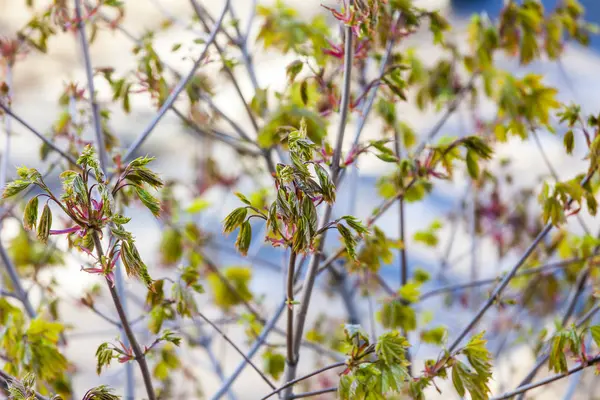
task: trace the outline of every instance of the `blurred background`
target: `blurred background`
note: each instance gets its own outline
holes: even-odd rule
[[[59,110],[58,99],[66,81],[85,82],[85,74],[78,42],[73,34],[61,34],[50,40],[48,54],[31,53],[13,69],[14,111],[41,131],[47,133]],[[78,366],[73,375],[76,395],[80,396],[91,386],[105,382],[122,392],[125,377],[123,365],[113,365],[100,377],[96,376],[94,352],[100,343],[117,337],[119,332],[83,307],[72,307],[85,289],[98,280],[96,276],[80,272],[80,261],[74,257],[64,265],[46,273],[59,281],[64,291],[63,315],[74,327],[67,333],[70,343],[67,356]],[[445,223],[440,232],[443,252],[438,253],[408,240],[410,270],[418,267],[428,270],[433,278],[428,288],[469,280],[476,261],[480,278],[495,276],[514,262],[518,253],[499,259],[491,239],[480,238],[475,262],[470,255],[472,243],[469,225],[458,220],[456,224]],[[262,308],[271,313],[283,295],[282,252],[263,245],[260,232],[256,230],[248,258],[239,258],[233,249],[234,237],[222,238],[220,222],[239,202],[231,192],[214,190],[205,194],[211,206],[202,215],[204,229],[215,233],[214,259],[221,265],[253,265],[253,290],[264,297]],[[568,48],[560,62],[536,62],[526,68],[519,68],[512,60],[500,60],[502,67],[520,72],[535,72],[544,76],[544,82],[559,89],[561,100],[572,100],[582,105],[583,111],[588,113],[600,111],[600,53],[600,38],[594,37],[589,48],[572,45]],[[200,35],[198,26],[189,26],[192,10],[187,0],[127,0],[123,28],[137,37],[150,30],[158,30],[169,20],[171,27],[157,34],[155,47],[162,58],[179,71],[186,71],[191,63],[170,51],[174,43],[192,41]],[[167,115],[138,153],[157,157],[155,169],[166,178],[179,177],[192,183],[196,177],[195,155],[205,151],[203,143],[194,136],[171,113]],[[440,183],[425,201],[407,206],[406,217],[407,237],[427,227],[435,220],[450,221],[449,217],[465,209],[473,199],[467,178]],[[374,187],[376,179],[390,170],[387,165],[367,157],[340,189],[339,199],[351,199],[337,204],[333,214],[339,216],[352,212],[364,219],[381,200]],[[534,141],[511,140],[499,146],[496,160],[510,158],[509,172],[514,178],[515,188],[529,186],[549,173],[539,146]],[[423,0],[414,2],[426,8],[442,10],[454,26],[452,34],[457,43],[464,43],[466,24],[473,13],[485,13],[491,18],[497,17],[503,0]],[[133,68],[132,43],[121,32],[100,32],[91,50],[94,67],[113,67],[119,73]],[[133,217],[130,227],[153,277],[167,274],[155,266],[162,227],[147,211],[132,207],[126,214]],[[125,149],[146,126],[155,113],[149,102],[140,96],[133,98],[129,116],[114,107],[111,125]],[[285,68],[294,58],[264,51],[252,45],[259,86],[274,88],[283,87],[286,81]],[[541,131],[540,142],[544,152],[562,179],[571,178],[585,169],[586,163],[565,158],[561,137]],[[501,388],[510,389],[533,364],[531,352],[524,346],[496,363],[499,370],[495,393]],[[40,168],[38,139],[15,124],[9,163],[10,167],[24,165]],[[30,14],[19,0],[0,0],[0,35],[10,36],[25,24]],[[249,123],[238,100],[233,101],[234,90],[225,78],[216,75],[216,94],[214,101],[242,126]],[[312,322],[321,313],[343,324],[346,306],[340,298],[322,290],[314,299],[310,311]],[[205,392],[210,395],[221,385],[201,349],[181,354],[190,360]],[[412,106],[399,106],[401,117],[421,134],[426,134],[439,118],[435,110],[424,114]],[[248,367],[233,387],[238,399],[254,399],[265,390]],[[450,335],[470,320],[471,315],[459,306],[434,316],[449,327]],[[466,110],[459,110],[446,124],[442,135],[461,135],[473,130]],[[212,149],[224,174],[234,175],[241,167],[232,152],[217,143]],[[241,359],[217,336],[214,341],[214,352],[222,362],[226,377]],[[143,289],[127,280],[128,314],[133,318],[143,314]],[[417,47],[425,59],[432,61],[439,57],[429,38],[416,35],[405,45]],[[318,13],[328,14],[319,1],[286,0],[308,18]],[[397,237],[397,210],[392,210],[377,225],[390,236]],[[540,398],[563,398],[573,384],[566,380],[539,394]],[[251,0],[233,0],[232,4],[244,27],[250,14]],[[600,0],[580,0],[586,7],[588,20],[600,24]],[[4,223],[0,239],[6,243],[18,233],[18,221]],[[419,345],[414,354],[416,360],[437,356],[437,349]],[[241,180],[238,190],[245,193],[269,181]],[[378,137],[378,123],[371,123],[365,129],[364,140]],[[228,334],[235,340],[243,341],[243,327],[228,326]],[[215,16],[221,7],[220,0],[201,1]],[[398,271],[391,265],[384,274],[393,286],[397,284]],[[240,87],[248,99],[253,96],[251,85],[243,76]],[[110,89],[99,84],[100,101],[110,102]],[[582,212],[587,225],[595,232],[600,224]],[[101,309],[109,315],[115,314],[107,296]],[[136,327],[143,343],[150,336],[141,324]],[[482,326],[500,321],[496,315],[491,314],[482,321]],[[206,306],[206,315],[215,316],[219,313],[209,308],[209,299],[198,301]],[[439,307],[443,299],[423,303],[422,307]],[[357,305],[360,315],[368,314],[368,303]],[[568,229],[581,233],[581,226],[571,221]],[[580,393],[592,393],[593,386],[580,386]],[[544,0],[544,5],[550,10],[558,0]],[[337,246],[337,239],[330,237],[331,247]],[[592,385],[586,379],[578,385]],[[9,179],[16,175],[11,167]],[[491,348],[501,344],[492,340]],[[328,16],[331,25],[337,22]],[[354,117],[348,129],[353,129]]]

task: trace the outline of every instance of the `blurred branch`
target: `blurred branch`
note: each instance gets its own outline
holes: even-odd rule
[[[229,388],[235,381],[246,366],[247,362],[246,360],[250,360],[262,346],[266,340],[267,337],[276,324],[286,305],[285,299],[280,305],[275,313],[264,327],[260,335],[246,355],[243,361],[238,365],[233,373],[223,384],[216,394],[211,397],[211,400],[219,400],[224,394],[228,392]]]
[[[198,315],[216,331],[217,331],[220,336],[235,349],[236,352],[241,355],[245,362],[249,364],[272,389],[276,389],[275,385],[271,382],[261,370],[253,363],[249,357],[245,355],[237,345],[221,330],[218,326],[208,319],[205,315],[198,311]]]
[[[70,162],[71,164],[76,165],[76,160],[75,158],[58,147],[51,141],[20,117],[13,112],[10,108],[0,101],[0,108],[9,116],[15,119],[20,124],[36,136],[52,150],[56,152],[62,156],[66,160]]]
[[[144,143],[147,138],[167,112],[172,106],[179,95],[194,76],[196,71],[204,60],[210,46],[215,39],[218,32],[230,5],[230,0],[225,0],[225,4],[218,20],[212,31],[210,36],[205,45],[204,49],[186,76],[181,79],[180,81],[171,92],[149,125],[130,146],[124,156],[122,161],[128,161],[140,146]]]
[[[346,362],[340,362],[323,367],[312,372],[299,378],[289,381],[282,386],[276,390],[261,398],[261,400],[265,400],[274,395],[302,381],[312,377],[319,374],[335,368],[340,368],[338,367],[346,366]],[[294,398],[293,394],[291,397]]]
[[[36,314],[35,310],[30,302],[26,292],[23,287],[19,276],[14,264],[12,262],[3,244],[0,241],[0,257],[5,266],[7,272],[11,281],[13,288],[14,293],[21,302],[25,308],[26,312],[30,318],[35,318]]]
[[[590,360],[588,360],[580,365],[571,369],[564,373],[554,375],[531,384],[521,386],[511,392],[507,392],[499,396],[491,398],[491,400],[500,400],[509,399],[517,395],[523,394],[528,391],[539,387],[544,386],[553,382],[564,378],[570,375],[580,371],[588,367],[593,366],[600,363],[600,356],[596,356]]]
[[[242,102],[248,116],[256,132],[260,131],[251,109],[242,92],[238,82],[231,69],[227,64],[224,50],[218,42],[217,40],[213,40],[212,44],[216,49],[220,56],[223,64],[223,69],[230,79],[238,96]],[[201,8],[199,4],[196,0],[190,0],[195,12],[204,28],[205,32],[210,32],[209,26],[204,16]]]

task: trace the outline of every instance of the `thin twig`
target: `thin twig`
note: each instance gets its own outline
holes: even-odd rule
[[[507,392],[499,396],[493,398],[490,400],[500,400],[509,399],[517,395],[519,395],[528,391],[539,387],[544,386],[553,382],[564,378],[572,374],[580,371],[586,368],[594,365],[600,362],[600,356],[597,356],[578,366],[571,369],[564,373],[554,375],[533,383],[527,385],[521,386],[511,392]]]
[[[337,391],[337,387],[329,387],[331,388],[327,388],[304,393],[296,394],[292,396],[292,399],[305,398],[316,396],[323,394],[336,392]]]
[[[156,400],[156,395],[153,388],[152,377],[146,361],[145,355],[142,351],[140,346],[133,332],[124,310],[116,289],[107,277],[106,281],[112,298],[123,328],[129,341],[136,360],[140,368],[147,394],[148,394],[149,400]],[[94,231],[92,235],[98,259],[102,259],[104,255],[101,241],[98,232]]]
[[[183,114],[179,109],[172,105],[171,109],[181,120],[195,132],[204,137],[208,137],[222,142],[232,147],[237,151],[243,154],[249,154],[255,156],[259,156],[262,154],[255,150],[247,148],[243,145],[244,142],[237,138],[215,130],[210,128],[204,129]]]
[[[424,293],[419,297],[419,301],[423,301],[429,298],[437,295],[464,289],[475,287],[484,286],[490,284],[496,283],[502,280],[503,275],[495,277],[446,286],[429,291]],[[557,269],[563,268],[575,263],[586,260],[581,258],[571,258],[564,260],[546,264],[519,272],[514,277],[518,277],[548,272]]]
[[[216,331],[218,332],[220,336],[232,346],[237,353],[241,355],[245,362],[249,364],[272,389],[275,389],[276,387],[257,366],[253,363],[249,357],[245,355],[242,351],[222,330],[215,324],[211,321],[202,313],[198,311],[198,315]]]
[[[285,299],[280,305],[275,313],[264,327],[263,330],[249,351],[244,359],[236,368],[234,372],[223,384],[214,396],[211,397],[211,400],[218,400],[229,391],[230,386],[232,385],[243,370],[247,363],[246,359],[250,360],[259,349],[261,348],[270,332],[274,327],[286,306]]]
[[[110,324],[118,328],[121,328],[121,323],[115,320],[107,315],[103,312],[101,311],[92,304],[90,305],[86,304],[87,307],[95,314]]]
[[[415,154],[419,154],[420,152],[424,150],[428,143],[436,136],[452,115],[458,108],[462,100],[468,91],[472,89],[476,78],[480,74],[476,71],[470,78],[467,84],[461,88],[457,94],[453,99],[449,105],[445,112],[437,123],[436,123],[425,137],[415,149]]]
[[[12,127],[12,118],[5,118],[4,123],[5,132],[4,151],[2,155],[2,159],[0,167],[0,188],[4,188],[6,184],[7,180],[9,163],[11,147]],[[9,62],[6,66],[6,75],[5,82],[8,86],[8,95],[9,99],[13,99],[13,94],[12,73],[13,63]],[[2,220],[0,220],[0,230],[2,226]]]
[[[288,382],[274,391],[265,396],[260,399],[265,400],[274,395],[302,381],[329,370],[340,367],[346,366],[346,362],[340,362],[323,367],[308,374]],[[290,396],[293,397],[293,395]]]

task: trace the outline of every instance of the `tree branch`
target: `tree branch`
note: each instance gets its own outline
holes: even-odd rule
[[[336,183],[340,168],[340,161],[344,135],[349,111],[350,100],[352,67],[353,57],[353,34],[350,26],[346,26],[344,30],[345,34],[344,73],[342,93],[340,108],[341,111],[340,122],[337,134],[336,144],[332,158],[331,171],[331,180]],[[294,379],[299,358],[299,351],[309,306],[320,259],[320,255],[323,250],[327,232],[323,232],[319,242],[318,250],[312,255],[303,288],[294,334],[294,354],[293,363],[288,365],[286,372],[286,380],[291,381]],[[326,204],[319,226],[323,229],[328,223],[331,215],[332,205]],[[284,394],[284,398],[289,398],[292,393],[290,385],[289,389]],[[349,8],[354,4],[353,0],[349,0]]]
[[[107,173],[108,162],[104,136],[101,125],[101,121],[98,104],[96,100],[94,83],[93,80],[93,69],[90,56],[89,47],[86,35],[84,21],[81,8],[81,0],[74,0],[77,19],[78,23],[77,24],[84,60],[89,94],[89,98],[93,116],[96,145],[98,152],[99,159],[102,170]]]
[[[484,279],[463,283],[451,285],[435,289],[421,294],[419,301],[423,301],[429,298],[437,295],[464,289],[496,283],[502,280],[503,276],[496,276],[498,277]],[[557,269],[563,268],[575,263],[586,260],[581,258],[572,258],[556,262],[546,264],[519,272],[514,275],[517,277],[532,275],[540,273],[545,273]]]
[[[509,399],[517,395],[519,395],[528,391],[539,387],[544,386],[553,382],[564,378],[570,375],[580,371],[586,368],[594,365],[600,362],[600,356],[596,356],[596,357],[578,366],[571,369],[564,373],[554,375],[531,384],[521,386],[514,390],[493,398],[490,400],[500,400]]]
[[[287,272],[287,325],[286,338],[287,354],[286,363],[289,369],[295,365],[294,346],[294,328],[293,324],[294,320],[294,278],[296,259],[296,253],[291,249]]]
[[[116,289],[107,277],[106,281],[113,301],[121,322],[121,324],[129,341],[136,360],[140,368],[147,394],[148,394],[149,400],[156,400],[156,395],[153,388],[151,374],[144,354],[141,349],[133,332],[124,310]],[[98,259],[101,260],[104,255],[101,241],[98,232],[94,231],[92,235]]]
[[[344,366],[346,366],[346,362],[337,362],[339,363],[332,364],[314,371],[308,374],[293,380],[289,381],[279,388],[265,396],[260,399],[265,400],[274,395],[302,381],[319,374],[332,369]],[[292,399],[295,396],[291,395]]]
[[[323,389],[297,394],[292,396],[292,399],[304,398],[311,397],[323,394],[336,392],[337,391],[337,387],[331,387],[329,388]]]

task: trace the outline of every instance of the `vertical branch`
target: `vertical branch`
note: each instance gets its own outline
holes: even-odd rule
[[[400,281],[400,285],[402,286],[406,285],[408,278],[408,269],[406,249],[405,236],[405,229],[404,206],[404,199],[402,196],[399,200],[399,237],[401,241],[402,245],[399,251],[400,259],[399,265]],[[395,138],[394,143],[396,156],[400,161],[402,157],[401,146],[401,139],[398,129],[395,129],[394,132]]]
[[[299,359],[299,351],[301,343],[309,305],[318,269],[321,254],[323,250],[326,236],[326,231],[324,231],[320,239],[317,251],[312,255],[309,267],[307,271],[305,283],[302,290],[299,310],[294,333],[294,353],[293,364],[288,365],[285,380],[288,382],[293,380],[296,375],[297,364]],[[340,162],[343,140],[349,111],[353,54],[353,34],[350,26],[346,26],[344,30],[345,35],[344,72],[341,105],[340,103],[341,118],[337,134],[337,138],[332,160],[331,169],[332,181],[336,183],[340,168]],[[329,220],[331,215],[332,209],[331,205],[326,205],[319,224],[320,227],[325,227]],[[292,388],[291,386],[285,390],[283,397],[285,399],[291,398],[292,392]],[[349,0],[349,7],[353,6],[353,0]]]
[[[90,101],[93,117],[94,128],[96,145],[98,150],[100,165],[103,171],[107,173],[108,162],[103,131],[102,132],[101,122],[98,104],[96,100],[93,78],[93,68],[92,68],[88,42],[85,31],[85,25],[83,20],[81,0],[74,0],[77,20],[77,23],[85,66]]]
[[[121,301],[125,317],[128,318],[127,305],[127,296],[126,296],[123,278],[123,269],[120,260],[115,264],[115,284],[118,295]],[[135,399],[135,381],[133,371],[133,364],[128,362],[129,363],[125,363],[125,394],[127,399]],[[128,347],[131,345],[127,335],[122,325],[120,325],[121,335],[124,345]]]
[[[131,325],[128,319],[116,289],[108,279],[106,280],[111,296],[127,338],[129,341],[136,360],[140,368],[146,390],[149,400],[156,400],[156,396],[153,387],[151,375],[145,356],[132,330]],[[98,259],[98,260],[102,260],[104,254],[101,240],[97,231],[94,231],[92,235]]]
[[[398,220],[399,228],[399,237],[401,242],[401,246],[399,250],[399,262],[400,288],[407,284],[408,278],[408,267],[406,246],[405,233],[404,197],[403,196],[398,199],[399,222]],[[394,139],[395,154],[399,161],[401,160],[402,156],[401,143],[402,139],[398,130],[399,129],[394,129],[395,141]],[[410,362],[411,361],[410,350],[407,348],[405,352],[406,359]],[[408,339],[408,332],[403,329],[401,334]],[[412,372],[412,368],[409,363],[408,370],[410,375]]]
[[[97,101],[93,79],[93,69],[90,55],[89,44],[86,36],[85,27],[83,20],[81,0],[75,0],[75,7],[78,24],[78,28],[84,61],[88,86],[90,103],[92,111],[96,146],[101,168],[106,173],[108,173],[108,154],[106,149],[99,108]],[[135,352],[134,339],[132,341],[130,338],[134,333],[128,334],[127,330],[128,323],[126,297],[124,293],[122,270],[119,262],[116,267],[115,278],[116,289],[109,283],[110,289],[121,319],[121,335],[123,338],[125,346],[132,346]],[[126,377],[125,390],[127,398],[134,398],[135,392],[135,386],[133,372],[133,367],[131,363],[125,364],[125,373]],[[146,377],[144,373],[144,369],[140,363],[148,394],[151,399],[154,394],[150,377]],[[139,352],[139,346],[135,342]],[[76,117],[75,112],[72,117]],[[97,247],[100,243],[95,243]]]
[[[286,300],[288,312],[287,313],[287,328],[286,335],[287,357],[286,362],[289,368],[294,365],[294,350],[293,352],[294,340],[293,322],[294,316],[294,278],[296,259],[297,253],[291,249],[287,273],[287,300]]]
[[[332,159],[331,169],[333,182],[337,182],[337,178],[340,168],[340,161],[343,142],[349,111],[351,86],[352,67],[353,59],[353,35],[351,26],[346,26],[344,30],[345,35],[344,54],[344,69],[343,84],[341,96],[340,110],[341,114],[336,139],[336,143]],[[353,6],[353,0],[349,0],[349,7]]]

